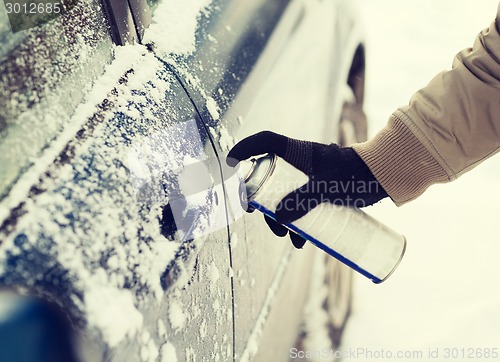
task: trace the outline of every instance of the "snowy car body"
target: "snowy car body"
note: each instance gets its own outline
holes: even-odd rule
[[[291,347],[302,342],[301,331],[316,327],[304,318],[304,305],[318,301],[321,308],[326,297],[310,296],[324,284],[325,256],[311,247],[296,252],[287,240],[274,237],[257,212],[244,216],[233,201],[238,198],[238,176],[224,164],[224,156],[237,139],[267,128],[294,137],[326,142],[339,140],[339,126],[349,87],[358,104],[362,104],[362,89],[351,86],[363,78],[364,62],[362,39],[350,1],[289,0],[240,2],[227,0],[199,1],[91,1],[78,2],[63,15],[42,26],[12,35],[5,14],[0,19],[0,168],[0,277],[2,310],[0,332],[12,337],[0,344],[0,355],[13,361],[69,361],[73,359],[91,361],[287,360]],[[350,285],[350,273],[335,274],[334,286]],[[31,314],[40,316],[43,333],[32,332]],[[342,305],[349,306],[349,287],[336,295]],[[344,308],[340,318],[344,324],[349,308]]]

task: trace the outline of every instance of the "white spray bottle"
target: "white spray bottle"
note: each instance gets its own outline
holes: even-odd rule
[[[292,232],[296,233],[327,253],[376,283],[380,283],[388,278],[400,263],[406,248],[406,241],[405,237],[397,233],[357,208],[345,207],[328,203],[322,203],[294,222],[284,225]],[[279,202],[290,192],[302,186],[308,182],[308,176],[282,159],[272,154],[246,161],[242,161],[242,167],[247,170],[244,178],[246,195],[242,196],[250,206],[275,219],[274,211]]]

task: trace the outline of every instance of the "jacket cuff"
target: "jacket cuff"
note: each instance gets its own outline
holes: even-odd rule
[[[366,142],[356,144],[352,146],[396,205],[400,206],[418,197],[432,184],[447,182],[452,180],[445,170],[423,143],[398,116],[399,111],[394,113],[387,124],[374,138]]]

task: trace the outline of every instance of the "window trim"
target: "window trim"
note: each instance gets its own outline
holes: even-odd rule
[[[103,4],[109,23],[111,30],[111,35],[114,43],[118,45],[123,45],[130,43],[141,42],[146,28],[151,24],[151,13],[146,0],[127,0],[126,2],[122,0],[103,0]]]

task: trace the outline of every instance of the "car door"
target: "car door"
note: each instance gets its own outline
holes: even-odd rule
[[[295,138],[320,141],[327,139],[323,132],[325,125],[331,64],[334,8],[332,1],[296,1],[289,4],[260,59],[236,100],[222,122],[230,123],[239,114],[244,119],[234,132],[234,139],[240,139],[266,129]],[[256,360],[270,359],[278,361],[288,360],[290,351],[300,336],[304,313],[304,307],[308,297],[314,264],[317,253],[309,244],[299,251],[293,248],[288,238],[282,239],[275,236],[270,232],[257,211],[245,217],[246,250],[238,246],[232,250],[234,268],[239,270],[239,283],[235,283],[236,300],[240,300],[240,315],[250,315],[255,324],[242,353],[246,357],[252,357]],[[264,286],[260,294],[255,295],[256,285]],[[250,89],[254,87],[252,97],[247,99]],[[313,276],[322,279],[322,274]],[[252,315],[249,311],[259,311]],[[233,233],[238,234],[237,228]]]
[[[209,128],[223,167],[230,218],[230,229],[235,321],[235,357],[245,360],[255,357],[257,350],[263,354],[255,358],[285,359],[298,334],[311,271],[312,254],[310,249],[300,253],[293,250],[287,240],[277,238],[269,231],[258,212],[242,217],[236,199],[238,180],[232,171],[224,168],[224,156],[237,139],[264,129],[270,129],[296,137],[320,140],[325,138],[322,132],[327,106],[327,93],[331,69],[330,65],[333,33],[334,1],[257,1],[242,3],[218,0],[211,3],[200,17],[193,53],[169,59]]]
[[[228,235],[218,161],[206,129],[191,101],[168,66],[143,45],[113,46],[105,26],[106,18],[98,2],[79,4],[57,21],[27,32],[2,57],[0,102],[5,118],[0,136],[2,174],[0,228],[0,285],[13,291],[55,302],[71,321],[82,359],[90,361],[169,360],[230,360],[233,355],[233,318]],[[39,69],[37,62],[52,64],[56,79]],[[57,48],[67,51],[61,60]],[[83,46],[72,46],[73,41],[83,41]],[[15,108],[11,103],[17,96],[20,100]],[[40,43],[44,44],[42,50],[32,47]],[[189,182],[194,176],[198,182],[194,186]],[[96,47],[103,52],[87,52]]]

